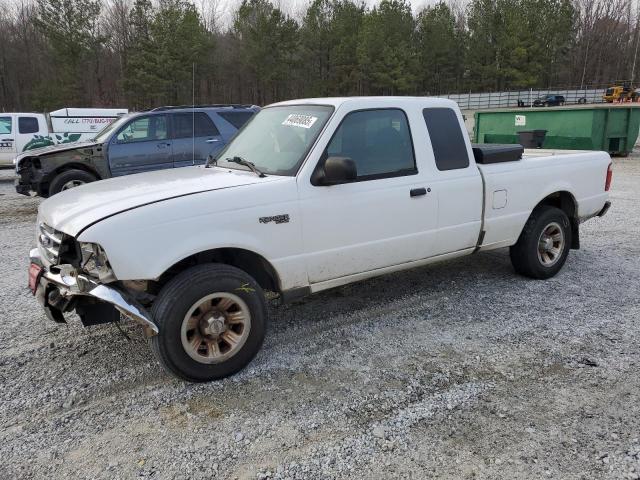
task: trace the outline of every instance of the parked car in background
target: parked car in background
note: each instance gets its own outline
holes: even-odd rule
[[[16,158],[16,192],[27,195],[33,191],[39,196],[48,197],[61,191],[98,180],[147,171],[203,164],[210,155],[215,155],[260,108],[253,105],[212,105],[192,107],[161,107],[148,111],[127,115],[112,123],[89,141],[51,146],[23,153]]]
[[[64,108],[47,114],[37,113],[0,113],[0,166],[13,166],[15,157],[22,152],[48,146],[91,139],[101,130],[115,120],[128,113],[128,109],[76,108]]]
[[[561,95],[557,95],[549,94],[551,95],[546,95],[537,99],[533,103],[533,107],[547,107],[560,106],[564,105],[565,101],[565,97]]]

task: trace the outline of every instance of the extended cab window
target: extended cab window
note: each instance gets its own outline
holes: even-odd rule
[[[205,112],[195,112],[194,114],[188,113],[183,113],[173,114],[173,118],[174,138],[191,138],[194,134],[195,130],[195,137],[210,137],[219,135],[219,132],[210,118]]]
[[[39,130],[38,121],[36,117],[18,117],[18,130],[20,134],[37,133]]]
[[[410,131],[405,113],[398,109],[383,109],[351,112],[343,120],[326,149],[325,157],[349,157],[356,163],[358,178],[362,180],[412,174],[417,173]]]
[[[129,123],[118,133],[117,138],[118,143],[128,143],[144,141],[161,140],[167,139],[167,117],[164,115],[155,115],[153,116],[141,117],[137,118]]]
[[[469,165],[469,160],[467,148],[462,133],[459,120],[454,110],[447,108],[430,108],[422,110],[431,142],[437,168],[442,171],[449,170],[467,168]]]
[[[11,134],[12,130],[12,118],[10,117],[0,117],[0,134]]]

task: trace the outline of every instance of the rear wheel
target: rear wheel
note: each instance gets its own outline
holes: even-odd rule
[[[62,191],[70,189],[88,183],[92,182],[97,180],[96,176],[83,170],[75,169],[64,171],[56,175],[51,182],[49,188],[49,196],[54,195]]]
[[[557,274],[564,264],[568,255],[571,243],[571,228],[569,219],[565,212],[555,207],[549,206],[543,206],[534,210],[527,222],[516,244],[510,248],[510,258],[515,269],[518,273],[532,278],[541,279],[549,278]]]
[[[152,348],[162,366],[170,373],[186,381],[200,382],[218,379],[231,375],[245,367],[258,352],[263,342],[267,320],[267,309],[263,291],[253,278],[240,269],[228,265],[209,264],[192,267],[178,275],[161,290],[152,308],[152,314],[159,328],[159,335],[150,338]]]

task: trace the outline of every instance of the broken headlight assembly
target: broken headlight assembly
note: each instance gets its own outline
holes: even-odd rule
[[[80,242],[80,248],[82,256],[81,267],[82,270],[91,276],[98,279],[103,283],[108,283],[117,280],[111,268],[106,254],[103,248],[99,245],[94,243]]]

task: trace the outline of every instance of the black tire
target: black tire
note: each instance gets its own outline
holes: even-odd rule
[[[179,274],[164,286],[154,302],[151,313],[159,328],[159,334],[150,338],[151,347],[158,360],[165,370],[181,379],[193,382],[205,382],[223,378],[232,375],[245,367],[255,356],[263,343],[268,317],[267,305],[263,291],[253,278],[238,268],[222,264],[207,264],[193,267]],[[193,359],[182,344],[181,329],[186,316],[198,301],[213,293],[230,293],[239,297],[245,302],[250,314],[249,332],[244,343],[235,354],[221,363],[207,364]]]
[[[97,180],[96,176],[83,170],[75,169],[71,169],[62,172],[56,175],[50,183],[48,195],[50,196],[55,195],[64,189],[65,185],[71,182],[77,182],[80,184],[90,183]]]
[[[572,233],[569,219],[565,212],[558,208],[550,206],[542,206],[533,211],[521,233],[517,243],[510,248],[510,256],[513,267],[519,274],[536,279],[547,279],[557,274],[564,264],[570,250]],[[557,225],[562,232],[562,245],[552,264],[550,254],[545,252],[539,255],[539,245],[543,232],[553,225]]]

